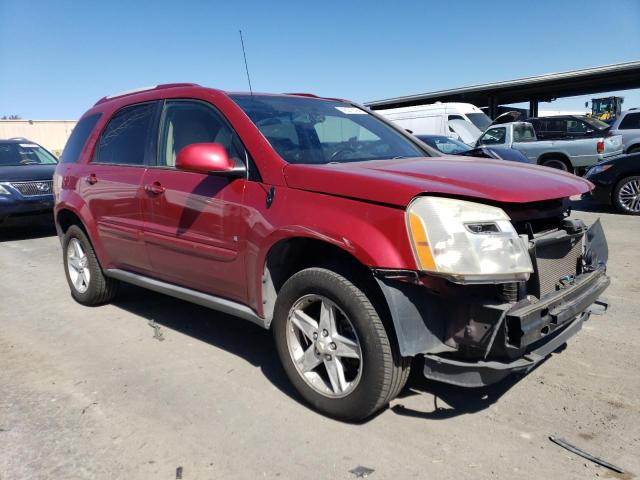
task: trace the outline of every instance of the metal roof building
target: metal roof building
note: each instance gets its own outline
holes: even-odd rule
[[[488,107],[491,118],[495,116],[496,106],[529,101],[531,116],[537,115],[538,102],[548,102],[557,98],[628,89],[640,88],[640,60],[624,63],[544,75],[438,91],[367,102],[364,104],[373,109],[383,109],[412,106],[439,102],[461,102],[470,103],[478,107]]]

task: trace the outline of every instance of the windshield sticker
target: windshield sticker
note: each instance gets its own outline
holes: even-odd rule
[[[38,145],[34,144],[19,144],[20,147],[25,148],[38,148]]]
[[[358,108],[354,107],[335,107],[335,108],[343,113],[348,114],[366,114],[366,112]]]

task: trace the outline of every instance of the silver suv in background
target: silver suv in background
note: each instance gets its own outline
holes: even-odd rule
[[[620,114],[620,115],[613,124],[610,131],[613,134],[622,136],[623,147],[624,153],[640,153],[640,109],[636,108],[632,108]]]

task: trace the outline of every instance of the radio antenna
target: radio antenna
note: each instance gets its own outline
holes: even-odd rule
[[[244,60],[247,78],[248,80],[249,88],[251,96],[253,96],[251,83],[246,56],[246,54],[243,39],[242,30],[239,30]]]

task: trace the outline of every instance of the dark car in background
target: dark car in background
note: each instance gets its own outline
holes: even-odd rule
[[[586,173],[585,177],[594,184],[596,188],[589,195],[600,204],[612,205],[621,213],[640,216],[640,152],[633,154],[624,155],[594,165]]]
[[[446,155],[458,155],[498,159],[518,162],[523,163],[530,163],[525,155],[516,149],[484,146],[480,146],[473,148],[458,140],[449,137],[437,135],[416,135],[419,139],[431,147]]]
[[[526,119],[526,121],[532,124],[539,140],[568,139],[591,137],[600,137],[606,134],[610,128],[610,125],[598,119],[590,117],[578,115],[566,115],[562,116],[536,117]]]
[[[23,138],[16,139],[0,140],[0,224],[9,217],[14,217],[38,214],[52,213],[54,201],[53,195],[52,180],[57,163],[56,158],[42,146]]]

